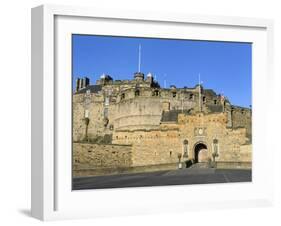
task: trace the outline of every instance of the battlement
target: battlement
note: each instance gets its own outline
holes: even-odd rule
[[[209,89],[204,89],[202,85],[197,85],[191,88],[186,87],[182,88],[178,88],[173,85],[169,88],[163,88],[154,80],[153,76],[150,72],[145,79],[143,73],[135,73],[134,79],[130,80],[114,80],[111,76],[107,75],[102,75],[100,79],[96,83],[96,85],[89,85],[89,79],[87,78],[87,82],[77,83],[78,85],[74,94],[83,94],[87,92],[93,94],[106,96],[111,97],[110,99],[117,103],[128,100],[134,98],[140,98],[142,97],[168,99],[187,102],[186,101],[194,102],[198,101],[199,95],[199,89],[201,89],[202,105],[208,105],[211,107],[214,105],[220,105],[222,96],[217,94],[213,90]],[[77,81],[85,81],[78,78]],[[82,86],[81,84],[87,84]]]

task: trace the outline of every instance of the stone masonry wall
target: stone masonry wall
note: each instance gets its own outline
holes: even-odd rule
[[[73,143],[73,170],[101,169],[104,168],[121,168],[130,167],[132,164],[132,147],[129,145],[102,145],[98,144],[78,143]]]
[[[227,113],[205,114],[202,113],[194,115],[189,115],[179,114],[178,123],[162,123],[158,129],[146,130],[137,130],[133,131],[127,130],[119,131],[115,131],[113,135],[113,143],[118,144],[125,144],[132,145],[132,165],[135,166],[178,163],[178,154],[182,155],[181,161],[187,161],[195,158],[195,146],[200,143],[206,144],[208,153],[207,154],[209,159],[212,159],[212,154],[214,151],[214,139],[218,139],[218,152],[219,156],[216,158],[216,162],[243,163],[251,162],[251,154],[252,152],[251,145],[247,145],[248,141],[245,128],[236,128],[238,129],[227,128]],[[184,149],[188,151],[188,156],[184,156]],[[200,128],[203,130],[202,135],[198,132]],[[186,141],[188,144],[185,146]]]
[[[209,158],[212,158],[212,154],[214,150],[214,140],[216,139],[218,142],[218,153],[219,155],[216,159],[216,161],[227,162],[246,162],[251,161],[250,153],[252,151],[250,147],[242,149],[242,147],[248,143],[249,141],[246,135],[247,132],[245,128],[236,128],[238,129],[227,128],[227,113],[218,113],[214,114],[198,114],[190,116],[183,115],[179,115],[179,120],[181,135],[188,141],[190,146],[189,151],[190,151],[189,156],[194,157],[194,148],[196,144],[200,143],[204,143],[207,147]],[[202,135],[198,133],[199,128],[202,128],[203,132]]]
[[[180,143],[179,130],[169,130],[171,131],[163,130],[152,130],[150,131],[140,130],[135,132],[128,131],[116,132],[113,136],[113,142],[119,144],[123,143],[132,145],[132,162],[133,166],[155,165],[162,164],[169,164],[178,162],[178,154],[182,153],[182,148]]]
[[[251,112],[249,109],[245,109],[237,107],[232,109],[232,120],[233,128],[239,128],[243,127],[246,128],[247,134],[247,136],[251,138],[251,134],[252,134],[251,130],[252,125]]]

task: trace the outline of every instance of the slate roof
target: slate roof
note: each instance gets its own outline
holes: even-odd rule
[[[223,106],[221,105],[207,105],[208,109],[212,112],[223,112]]]
[[[86,93],[87,90],[90,90],[91,93],[97,93],[102,90],[102,86],[100,85],[89,85],[91,86],[87,86],[86,88],[81,89],[77,92],[75,93],[78,94]]]
[[[203,92],[204,94],[212,96],[216,96],[216,93],[211,89],[204,89]]]
[[[186,114],[190,114],[190,110],[171,110],[169,111],[164,111],[162,112],[162,116],[161,121],[164,122],[177,122],[178,116],[178,114],[182,113]]]
[[[182,113],[188,115],[192,114],[193,109],[188,109],[190,110],[177,110],[163,111],[162,114],[161,121],[164,122],[177,122],[178,116],[178,114]],[[219,112],[223,112],[223,106],[221,105],[209,105],[207,106],[211,113]]]

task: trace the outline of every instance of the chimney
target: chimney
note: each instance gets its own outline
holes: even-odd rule
[[[90,82],[90,79],[87,77],[83,78],[85,79],[85,87],[84,88],[88,86],[89,86]]]
[[[80,83],[80,78],[77,78],[76,81],[76,86],[75,89],[77,93],[79,91]]]
[[[87,88],[85,87],[89,86],[90,82],[90,79],[86,77],[82,78],[83,79],[77,78],[76,81],[76,92],[80,90],[80,89]]]
[[[85,78],[83,78],[82,81],[82,88],[81,86],[82,89],[86,87]]]
[[[82,80],[84,79],[79,79],[79,84],[78,88],[79,86],[79,90],[82,89]]]

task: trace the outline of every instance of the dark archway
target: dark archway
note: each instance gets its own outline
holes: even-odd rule
[[[199,143],[195,145],[194,150],[194,163],[207,162],[208,162],[208,155],[207,146],[203,143]]]

